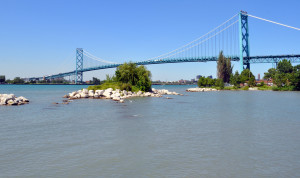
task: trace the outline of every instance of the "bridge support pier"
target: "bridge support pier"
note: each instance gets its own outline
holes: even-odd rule
[[[82,73],[83,65],[83,49],[81,48],[77,48],[76,51],[76,64],[75,79],[75,84],[79,84],[83,83],[83,71]]]
[[[248,21],[248,17],[247,12],[241,11],[240,10],[239,17],[239,34],[240,52],[240,72],[241,72],[245,69],[250,69],[250,62],[249,55],[250,57],[249,44],[249,36]]]

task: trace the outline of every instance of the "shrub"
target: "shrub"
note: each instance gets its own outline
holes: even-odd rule
[[[241,89],[243,90],[249,90],[249,86],[246,86]]]
[[[120,86],[120,90],[122,90],[131,91],[132,89],[132,85],[128,83],[122,83]]]

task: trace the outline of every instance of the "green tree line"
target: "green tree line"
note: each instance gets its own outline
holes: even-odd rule
[[[271,68],[267,71],[269,72],[264,73],[264,78],[267,79],[273,79],[273,83],[277,86],[272,89],[277,90],[291,90],[289,91],[296,90],[300,91],[300,65],[292,66],[291,62],[286,59],[280,61],[277,66],[276,68]]]

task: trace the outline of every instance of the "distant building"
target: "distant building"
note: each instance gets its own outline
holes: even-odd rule
[[[259,83],[264,82],[265,85],[269,86],[273,86],[273,80],[271,79],[267,79],[269,80],[258,80],[257,79],[256,84],[261,84]]]
[[[257,80],[260,81],[261,77],[260,79],[260,74],[258,74],[258,76]]]
[[[203,76],[201,75],[197,75],[196,78],[197,80],[201,78]]]
[[[213,79],[213,76],[211,75],[207,77]]]

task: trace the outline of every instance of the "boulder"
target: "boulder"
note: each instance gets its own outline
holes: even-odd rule
[[[22,96],[20,96],[19,99],[20,99],[24,102],[28,102],[30,101],[26,98]]]
[[[17,105],[19,103],[15,102],[15,100],[9,99],[7,102],[8,105]]]
[[[112,98],[114,101],[120,101],[122,99],[120,97],[116,97],[116,96]]]
[[[114,90],[111,88],[109,88],[104,91],[108,92],[112,92]]]
[[[91,93],[94,93],[94,90],[90,90],[87,92]]]
[[[144,96],[148,97],[152,95],[151,94],[150,92],[146,92],[145,94],[144,92]]]
[[[73,97],[76,98],[81,98],[81,95],[79,94],[77,94]]]
[[[69,97],[72,97],[76,95],[78,93],[76,92],[71,92],[73,93],[69,93]]]
[[[112,93],[111,91],[108,91],[106,89],[102,95],[106,97],[110,97]]]
[[[99,95],[103,95],[103,94],[105,90],[96,90],[95,94],[96,93]]]
[[[82,89],[82,93],[88,94],[88,90],[86,89]]]
[[[90,96],[86,93],[82,93],[80,94],[81,98],[88,98]]]

